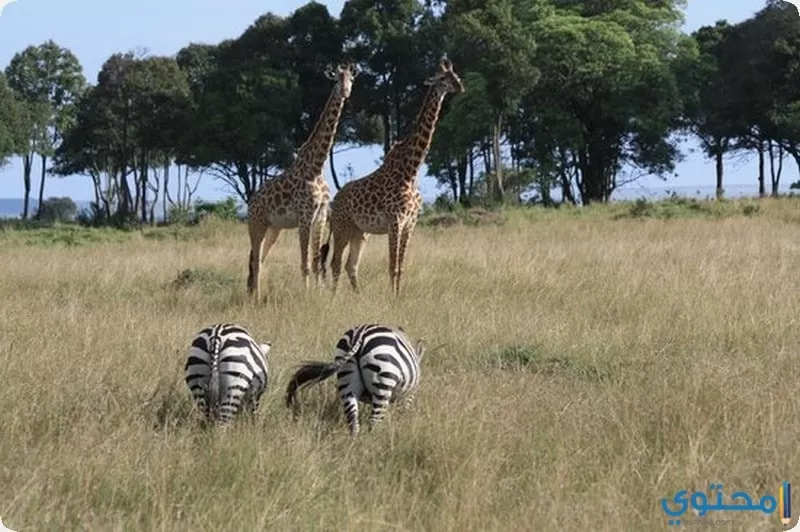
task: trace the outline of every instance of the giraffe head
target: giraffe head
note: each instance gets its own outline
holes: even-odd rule
[[[350,97],[353,81],[358,72],[354,63],[347,61],[349,62],[340,63],[336,68],[328,67],[325,74],[329,79],[337,81],[337,85],[336,87],[340,94],[345,99]]]
[[[448,58],[443,58],[440,62],[438,72],[433,76],[425,81],[425,85],[433,86],[440,94],[451,93],[460,93],[465,91],[464,87],[458,75],[453,70],[452,62]]]

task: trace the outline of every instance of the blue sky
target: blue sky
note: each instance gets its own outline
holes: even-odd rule
[[[113,53],[143,48],[156,55],[171,55],[190,42],[216,43],[224,39],[237,37],[260,15],[269,11],[286,16],[307,0],[237,0],[230,2],[203,0],[139,0],[135,2],[115,2],[95,0],[16,0],[4,8],[0,17],[0,68],[4,69],[14,54],[29,45],[52,39],[60,45],[71,49],[80,58],[86,78],[93,83],[103,62]],[[684,30],[689,31],[723,18],[735,23],[750,16],[764,5],[764,0],[688,0]],[[688,189],[714,187],[714,165],[699,154],[688,154],[687,160],[677,167],[678,176],[665,183],[655,178],[644,178],[631,187],[635,190],[653,187]],[[44,196],[69,196],[76,200],[91,200],[93,195],[89,178],[76,176],[67,178],[48,177]],[[347,163],[351,164],[357,178],[371,171],[379,164],[380,148],[347,151],[338,156],[337,163],[340,173]],[[23,194],[21,161],[16,158],[0,170],[0,198],[20,198]],[[757,174],[755,161],[731,160],[726,163],[726,185],[755,187]],[[222,183],[204,177],[196,195],[206,199],[217,199],[228,195]],[[796,166],[787,160],[784,167],[783,188],[799,178]],[[437,194],[433,180],[422,177],[420,186],[427,199]],[[335,17],[340,13],[344,0],[321,1]],[[39,161],[34,168],[33,190],[38,191]]]

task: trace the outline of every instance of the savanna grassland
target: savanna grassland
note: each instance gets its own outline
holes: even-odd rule
[[[303,295],[296,230],[284,234],[265,263],[266,300],[260,306],[249,305],[245,293],[247,242],[246,226],[211,220],[190,228],[156,228],[130,232],[65,227],[0,231],[0,517],[16,531],[71,530],[417,530],[450,531],[667,530],[659,501],[681,489],[698,490],[720,481],[726,493],[776,494],[781,480],[800,481],[800,317],[800,200],[787,199],[712,204],[634,204],[576,209],[486,212],[428,217],[411,240],[403,295],[394,303],[389,294],[386,236],[371,237],[361,267],[363,294],[351,293],[345,277],[335,300],[322,290]],[[412,411],[392,410],[384,425],[353,440],[347,432],[332,380],[299,394],[304,408],[296,422],[282,403],[289,374],[302,359],[331,359],[333,345],[343,331],[362,320],[399,324],[433,348],[423,360],[421,388]],[[237,321],[274,346],[270,355],[271,383],[256,420],[243,419],[226,432],[201,429],[182,378],[189,340],[203,326],[222,320]],[[725,530],[781,530],[777,516],[745,512],[706,516],[734,520]]]

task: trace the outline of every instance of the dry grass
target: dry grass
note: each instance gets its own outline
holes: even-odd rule
[[[11,231],[0,234],[0,428],[0,517],[14,530],[378,530],[492,531],[525,530],[655,530],[668,528],[658,501],[681,489],[705,489],[713,481],[723,482],[726,492],[776,493],[780,480],[800,480],[800,401],[797,394],[800,341],[800,202],[768,199],[756,216],[616,220],[605,212],[514,214],[503,225],[422,227],[411,242],[404,296],[394,304],[389,296],[386,237],[371,237],[362,266],[363,295],[352,295],[346,281],[333,303],[326,292],[302,293],[296,232],[283,234],[264,271],[269,294],[261,306],[248,305],[244,292],[247,249],[246,228],[213,223],[183,232],[165,229],[143,235],[46,238],[49,244],[35,245],[35,233]],[[347,433],[331,381],[299,395],[305,410],[296,423],[281,402],[290,371],[301,359],[330,359],[334,342],[346,328],[363,320],[397,323],[438,349],[426,357],[416,406],[405,414],[393,409],[383,426],[354,440]],[[228,432],[201,431],[181,377],[189,340],[201,327],[222,320],[238,321],[272,344],[270,387],[256,421],[243,419]],[[779,530],[778,518],[749,512],[709,515],[734,520],[731,530]]]

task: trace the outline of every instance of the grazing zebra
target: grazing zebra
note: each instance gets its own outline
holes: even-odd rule
[[[225,424],[232,420],[242,408],[247,408],[254,413],[258,408],[260,398],[267,388],[268,380],[267,356],[271,348],[271,342],[258,344],[246,329],[236,324],[228,323],[212,325],[200,331],[192,342],[185,368],[185,381],[196,403],[205,414],[210,421]]]
[[[286,406],[292,408],[296,392],[303,387],[315,384],[337,373],[339,394],[351,433],[355,435],[359,432],[358,402],[371,402],[372,410],[368,421],[370,429],[381,421],[389,404],[402,401],[404,409],[411,405],[419,383],[420,363],[426,347],[420,339],[414,348],[402,328],[375,324],[358,325],[345,332],[336,345],[334,363],[314,361],[304,362],[291,378],[286,391]]]

